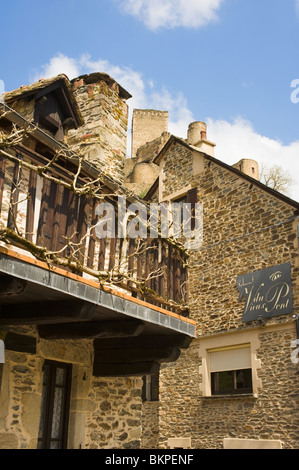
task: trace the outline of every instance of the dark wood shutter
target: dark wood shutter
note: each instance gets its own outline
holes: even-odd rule
[[[33,241],[34,219],[35,207],[36,197],[37,177],[37,173],[31,170],[30,173],[29,179],[29,183],[28,200],[27,204],[26,227],[26,239],[32,242]]]
[[[197,192],[197,187],[195,187],[188,191],[187,196],[187,203],[190,203],[191,205],[191,230],[194,230],[195,226],[195,205],[198,201]]]
[[[78,237],[77,226],[78,222],[79,202],[79,196],[72,191],[69,191],[69,199],[66,224],[65,240],[65,244],[69,238],[72,243],[77,243]],[[66,253],[69,257],[71,254],[71,249],[69,248]]]
[[[55,205],[57,193],[57,185],[56,183],[46,179],[44,179],[43,185],[41,205],[38,231],[37,244],[51,250],[53,242],[53,233],[54,215]]]
[[[98,201],[94,198],[92,210],[91,225],[90,235],[88,249],[88,254],[87,265],[90,269],[94,267],[94,263],[95,247],[96,239],[95,226],[97,221],[96,208]]]
[[[64,131],[62,123],[64,119],[64,115],[62,111],[61,107],[55,94],[55,92],[45,94],[41,93],[37,94],[36,99],[35,114],[34,119],[37,124],[41,127],[46,129],[51,132],[54,137],[59,141],[63,141],[64,135]]]
[[[16,230],[16,220],[18,209],[19,186],[21,178],[22,169],[19,163],[16,162],[14,166],[12,186],[11,187],[10,207],[8,217],[8,221],[7,226],[12,230]],[[21,158],[20,156],[19,154],[19,158]]]
[[[85,254],[86,241],[86,237],[88,228],[90,209],[91,202],[90,198],[84,195],[79,198],[78,220],[77,227],[77,241],[79,250],[78,254],[78,258],[81,263],[83,263]]]

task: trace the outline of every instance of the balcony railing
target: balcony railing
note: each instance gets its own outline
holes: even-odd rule
[[[0,228],[2,235],[2,240],[29,252],[38,259],[50,261],[80,275],[96,279],[101,283],[109,284],[153,305],[167,309],[188,317],[187,300],[187,270],[186,266],[187,254],[179,245],[166,238],[131,238],[119,236],[118,227],[118,211],[117,202],[118,194],[111,192],[111,187],[99,180],[95,183],[88,171],[78,167],[78,163],[60,157],[50,163],[49,156],[33,151],[21,145],[9,150],[9,158],[0,155]],[[106,201],[115,208],[116,219],[115,223],[116,231],[113,237],[98,238],[97,233],[98,218],[97,213],[98,204]],[[97,188],[96,191],[80,191],[80,188]],[[79,190],[74,190],[74,180]]]

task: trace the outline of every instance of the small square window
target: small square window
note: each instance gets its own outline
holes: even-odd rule
[[[214,395],[253,393],[252,382],[251,355],[248,345],[241,346],[243,347],[227,348],[209,351],[210,364],[211,394]]]
[[[212,395],[233,394],[252,393],[252,376],[251,369],[240,369],[242,370],[237,370],[218,372],[211,373],[211,381]]]

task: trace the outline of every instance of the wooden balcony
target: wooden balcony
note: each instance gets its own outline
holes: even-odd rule
[[[110,286],[133,297],[188,318],[187,297],[187,271],[186,267],[187,255],[184,249],[169,239],[157,238],[137,238],[119,237],[118,228],[118,196],[125,196],[124,191],[113,183],[109,178],[100,175],[85,162],[80,166],[77,158],[60,157],[51,161],[52,155],[32,150],[22,145],[18,145],[8,151],[9,157],[0,156],[0,215],[2,235],[6,235],[6,244],[13,246],[35,258],[53,265],[63,267],[64,270]],[[115,209],[116,219],[115,223],[116,231],[115,237],[97,238],[97,224],[99,220],[96,211],[98,204],[108,201]],[[130,197],[126,199],[128,205],[136,200]],[[74,191],[74,180],[77,186]]]

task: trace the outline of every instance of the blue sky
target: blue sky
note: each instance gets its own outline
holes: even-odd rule
[[[12,0],[1,4],[0,11],[0,78],[8,91],[43,77],[66,73],[70,79],[80,74],[99,71],[108,73],[134,96],[129,102],[130,107],[169,110],[169,131],[185,139],[189,122],[199,120],[208,122],[208,138],[216,143],[215,156],[231,165],[242,158],[254,158],[261,164],[268,166],[278,164],[291,173],[295,181],[289,195],[299,202],[299,0],[87,0],[83,2],[78,0]]]

